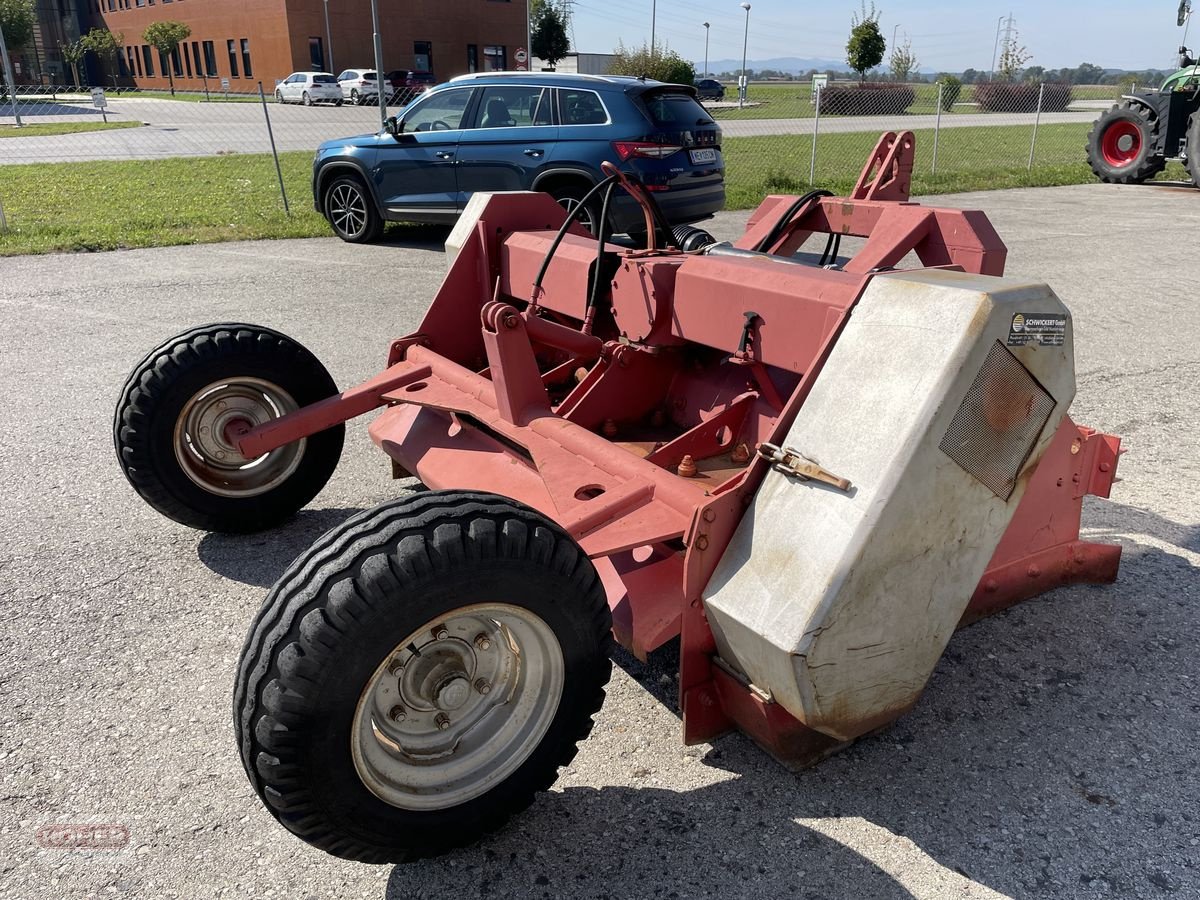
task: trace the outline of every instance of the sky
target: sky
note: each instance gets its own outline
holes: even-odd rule
[[[1020,40],[1033,56],[1029,64],[1049,68],[1074,67],[1085,61],[1104,67],[1131,69],[1173,69],[1175,54],[1184,32],[1176,26],[1177,0],[1137,3],[1096,0],[1087,3],[1053,0],[994,3],[877,0],[881,27],[890,48],[894,29],[901,44],[907,34],[923,72],[958,71],[971,67],[986,71],[991,63],[999,18],[1012,13]],[[649,41],[652,3],[656,3],[656,36],[684,57],[702,63],[704,55],[704,21],[710,22],[709,60],[741,59],[745,14],[737,0],[574,0],[572,49],[584,52],[612,52],[619,40],[632,47]],[[747,55],[750,60],[789,57],[844,59],[851,14],[860,8],[858,0],[751,0]],[[1200,43],[1200,26],[1197,22],[1197,39],[1188,43]]]

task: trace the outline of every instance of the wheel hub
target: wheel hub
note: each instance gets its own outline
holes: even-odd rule
[[[457,805],[485,792],[517,768],[538,744],[555,716],[564,684],[565,664],[554,632],[539,617],[525,609],[504,604],[481,604],[456,610],[451,616],[422,626],[397,645],[366,684],[355,713],[351,748],[356,769],[365,786],[387,803],[406,809],[437,809]]]
[[[1101,153],[1108,164],[1115,167],[1122,167],[1132,164],[1140,153],[1142,146],[1142,137],[1141,130],[1134,122],[1124,121],[1115,121],[1105,130],[1101,138]]]

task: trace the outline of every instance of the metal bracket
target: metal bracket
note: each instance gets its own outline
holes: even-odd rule
[[[784,448],[765,442],[758,446],[758,455],[774,464],[774,467],[787,474],[796,475],[806,480],[818,481],[832,486],[842,491],[849,491],[851,484],[849,480],[836,475],[791,448]]]

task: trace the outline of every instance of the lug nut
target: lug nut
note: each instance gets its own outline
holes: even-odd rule
[[[491,645],[491,640],[486,634],[482,634],[477,635],[474,641],[474,646],[481,651],[486,651],[490,649]]]
[[[481,695],[486,695],[491,691],[491,686],[489,682],[482,678],[480,678],[475,681],[474,686]]]
[[[389,717],[396,722],[403,722],[407,717],[406,710],[401,706],[398,705],[393,707],[389,712]]]
[[[440,713],[435,717],[435,722],[439,730],[444,731],[450,727],[450,718],[444,713]]]
[[[443,624],[432,629],[432,633],[435,639],[441,641],[449,639],[449,632]]]
[[[388,663],[388,673],[393,676],[399,675],[405,665],[403,663],[397,656]]]

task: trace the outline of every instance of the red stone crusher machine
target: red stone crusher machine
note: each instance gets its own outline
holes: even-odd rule
[[[275,330],[235,323],[195,328],[159,346],[130,374],[117,410],[114,439],[125,475],[146,501],[175,520],[203,530],[252,531],[278,525],[316,496],[338,464],[345,420],[376,411],[368,431],[400,477],[415,475],[427,488],[354,516],[319,539],[274,585],[245,642],[235,683],[234,718],[245,770],[268,810],[293,833],[338,856],[377,862],[423,857],[472,841],[530,803],[574,755],[603,700],[612,637],[641,658],[678,637],[683,741],[696,744],[738,728],[787,766],[806,766],[895,720],[915,703],[956,627],[1063,584],[1115,580],[1121,550],[1079,540],[1082,497],[1110,494],[1120,440],[1075,424],[1067,415],[1075,390],[1071,313],[1044,283],[1002,278],[1006,250],[983,213],[908,203],[913,135],[884,134],[851,195],[768,196],[736,243],[716,243],[697,229],[667,230],[648,192],[614,174],[595,191],[629,190],[645,211],[649,248],[629,249],[583,230],[546,194],[475,195],[448,240],[449,272],[416,332],[390,342],[381,373],[341,393],[313,354]],[[818,264],[794,256],[803,245],[826,242]],[[838,252],[842,235],[863,239],[847,260]]]

